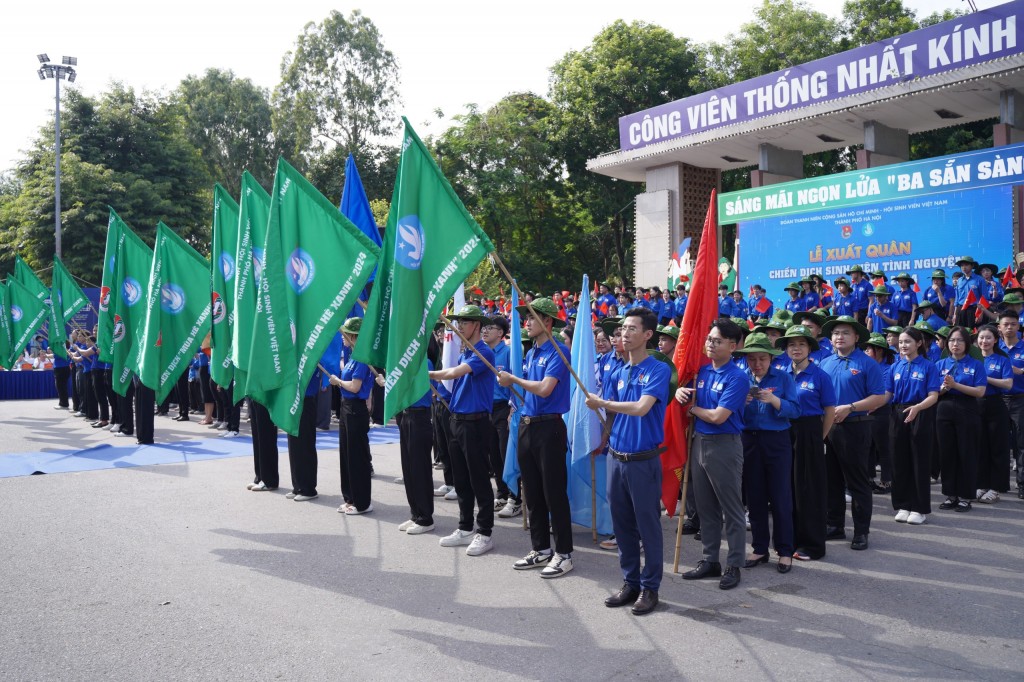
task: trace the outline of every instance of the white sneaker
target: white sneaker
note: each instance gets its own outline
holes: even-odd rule
[[[261,482],[253,486],[249,489],[253,492],[260,492],[271,491],[276,490],[276,488],[272,488],[268,486],[263,482]]]
[[[993,490],[988,490],[986,491],[978,491],[983,493],[977,497],[977,501],[982,503],[991,504],[999,501],[1000,497],[999,493]]]
[[[497,515],[502,518],[510,518],[521,515],[522,511],[521,503],[517,503],[513,498],[509,498],[503,508],[499,511]]]
[[[393,479],[394,484],[400,484],[398,485],[404,484],[404,478],[402,477],[397,477]]]
[[[896,522],[903,523],[907,522],[910,515],[910,510],[900,509],[894,517]]]
[[[285,495],[286,499],[292,500],[293,499],[297,496],[295,492],[290,492]]]
[[[852,503],[852,497],[848,491],[844,496],[845,498],[845,502],[849,504],[850,503]]]
[[[478,533],[473,538],[466,552],[467,556],[479,556],[494,549],[494,543],[492,538]]]
[[[411,528],[416,525],[417,525],[415,521],[411,520],[407,520],[398,526],[398,530],[402,532],[407,532]]]
[[[343,503],[338,507],[337,512],[342,514],[347,513],[347,511],[351,508],[353,508],[351,504],[347,503]]]
[[[745,526],[747,531],[751,531],[751,525],[749,516],[749,512],[745,512]]]
[[[407,535],[414,535],[423,534],[431,531],[435,528],[433,524],[428,525],[424,525],[414,524],[407,532],[406,530]]]
[[[120,428],[120,424],[111,424],[108,430],[110,432],[115,432],[119,430]]]
[[[127,437],[132,435],[134,434],[129,434],[119,431],[114,433],[115,437]]]
[[[471,544],[474,538],[474,534],[473,531],[463,531],[457,528],[453,533],[440,539],[439,544],[444,547],[451,547],[467,545]]]
[[[457,492],[455,490],[453,486],[452,489],[447,492],[444,496],[444,500],[457,500],[458,498]]]
[[[238,431],[225,431],[224,433],[219,436],[222,438],[231,438],[240,436]]]
[[[221,423],[216,423],[214,424],[214,428],[218,430],[224,430],[228,428],[227,423],[228,422],[219,422]]]
[[[907,523],[911,525],[920,525],[926,523],[926,515],[916,512],[910,512]]]
[[[346,515],[361,515],[369,513],[373,511],[373,507],[371,503],[366,508],[362,510],[358,510],[354,505],[350,505],[349,508],[345,512]]]
[[[451,486],[442,484],[433,491],[434,496],[444,496],[455,489]]]
[[[255,482],[247,485],[246,488],[247,490],[251,490],[255,487],[259,485],[260,485],[261,482]]]
[[[494,505],[494,511],[497,512],[501,511],[506,505],[508,502],[508,498],[495,498]]]
[[[540,574],[542,578],[550,579],[560,577],[573,569],[573,565],[571,557],[556,553],[548,564],[543,568]]]
[[[222,423],[222,422],[215,421],[207,425],[208,427],[209,428],[214,429],[218,429]]]
[[[317,498],[319,496],[316,494],[310,495],[296,494],[293,499],[297,502],[309,501]]]
[[[978,501],[982,501],[981,499],[987,491],[984,489],[976,489],[976,493],[975,497]]]

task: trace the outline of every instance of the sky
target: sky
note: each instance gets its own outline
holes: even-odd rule
[[[469,102],[487,108],[509,93],[527,91],[546,96],[550,67],[568,52],[586,48],[601,29],[618,19],[651,22],[698,43],[720,42],[751,19],[760,0],[667,1],[662,3],[595,0],[580,2],[521,0],[517,3],[458,0],[431,3],[391,0],[366,0],[346,6],[323,0],[293,0],[280,4],[185,0],[166,2],[54,0],[41,6],[24,2],[6,3],[0,25],[0,90],[6,103],[0,110],[0,173],[13,167],[54,112],[54,80],[39,81],[36,54],[47,53],[53,63],[65,55],[78,57],[76,88],[96,96],[118,81],[137,90],[170,91],[188,74],[201,74],[209,67],[227,69],[271,90],[279,81],[281,60],[308,22],[320,22],[334,9],[345,14],[358,8],[375,23],[399,63],[404,113],[421,136],[442,133]],[[963,0],[903,0],[920,18],[945,9],[969,9]],[[840,16],[843,0],[808,0],[812,7],[834,17]],[[976,0],[980,10],[1003,3],[999,0]],[[434,112],[439,108],[446,116],[439,120]]]

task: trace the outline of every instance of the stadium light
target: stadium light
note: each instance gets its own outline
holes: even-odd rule
[[[55,253],[59,258],[62,254],[61,196],[61,169],[60,165],[61,157],[60,147],[61,141],[60,116],[60,81],[66,78],[69,82],[74,83],[78,74],[74,68],[78,63],[77,57],[63,56],[61,65],[50,64],[48,54],[40,53],[37,58],[41,66],[37,72],[41,81],[51,77],[55,82]]]

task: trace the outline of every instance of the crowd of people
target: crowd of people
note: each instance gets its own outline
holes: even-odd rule
[[[661,485],[665,411],[671,399],[681,403],[694,424],[683,532],[702,541],[702,558],[684,579],[716,578],[723,590],[738,586],[742,570],[768,563],[774,549],[778,573],[792,571],[793,562],[824,559],[828,541],[845,539],[852,524],[851,550],[868,549],[874,495],[889,495],[895,521],[920,526],[932,514],[931,486],[939,482],[945,499],[938,509],[965,513],[976,503],[993,504],[1010,491],[1012,459],[1024,450],[1024,343],[1020,339],[1024,290],[992,280],[993,268],[964,257],[950,287],[942,270],[933,272],[932,286],[918,298],[909,275],[899,273],[892,289],[884,273],[866,273],[856,267],[830,284],[814,275],[786,287],[792,299],[777,310],[761,286],[753,286],[750,298],[721,288],[718,317],[702,342],[708,360],[692,385],[676,387],[673,357],[687,300],[685,284],[673,292],[599,286],[592,309],[596,390],[585,401],[605,422],[605,440],[594,454],[608,457],[606,488],[614,533],[600,544],[618,553],[624,585],[604,603],[643,615],[657,607],[663,567]],[[494,520],[528,514],[531,547],[511,567],[556,579],[573,570],[573,542],[567,486],[565,416],[570,402],[570,347],[579,314],[576,296],[566,290],[549,297],[526,293],[522,329],[510,329],[507,305],[482,298],[449,316],[462,343],[461,355],[451,367],[441,365],[443,324],[439,323],[427,349],[430,389],[398,415],[402,473],[410,517],[398,529],[412,536],[433,532],[435,498],[458,502],[458,526],[438,542],[476,557],[494,549]],[[344,350],[337,365],[319,366],[305,392],[298,435],[287,437],[292,489],[285,496],[299,503],[317,498],[316,430],[331,424],[325,404],[339,416],[340,513],[356,516],[372,513],[371,415],[382,397],[382,372],[348,357],[363,327],[361,318],[350,318],[339,331]],[[218,387],[210,379],[208,354],[202,350],[170,399],[158,407],[137,383],[134,407],[139,443],[152,442],[152,418],[177,401],[181,421],[197,410],[205,423],[237,436],[241,404],[231,402],[233,386]],[[110,392],[109,370],[96,360],[95,337],[77,331],[68,345],[79,413],[100,427],[115,423],[120,434],[132,434],[132,401]],[[249,401],[254,460],[253,492],[274,491],[280,486],[276,428],[265,406]],[[514,392],[519,399],[519,487],[502,481]],[[525,348],[522,372],[511,372],[510,343]],[[437,468],[444,482],[433,486]]]

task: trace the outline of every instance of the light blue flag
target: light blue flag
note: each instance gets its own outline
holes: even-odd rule
[[[571,357],[573,368],[587,390],[582,390],[574,380],[570,385],[570,410],[564,417],[567,428],[569,448],[567,453],[568,483],[568,493],[572,522],[590,528],[593,521],[592,509],[590,453],[600,445],[601,435],[601,425],[597,414],[586,406],[587,393],[595,393],[597,388],[595,369],[596,354],[591,314],[578,315],[572,344]],[[612,526],[606,491],[606,456],[600,455],[595,458],[596,503],[597,507],[597,532],[601,534],[612,534]],[[584,274],[578,311],[590,311],[589,278]]]
[[[517,391],[511,391],[511,397],[514,407],[511,413],[509,428],[509,437],[507,445],[504,469],[502,477],[509,489],[519,494],[519,485],[520,471],[518,459],[518,435],[522,404]],[[518,377],[523,377],[523,346],[521,340],[521,325],[520,316],[517,310],[519,303],[516,287],[513,286],[511,306],[512,310],[510,321],[510,347],[509,372]]]
[[[353,155],[349,154],[346,162],[345,177],[339,210],[380,248],[383,244],[381,235],[378,229],[367,197],[359,175]],[[374,282],[376,273],[376,266],[371,273],[368,282]]]

